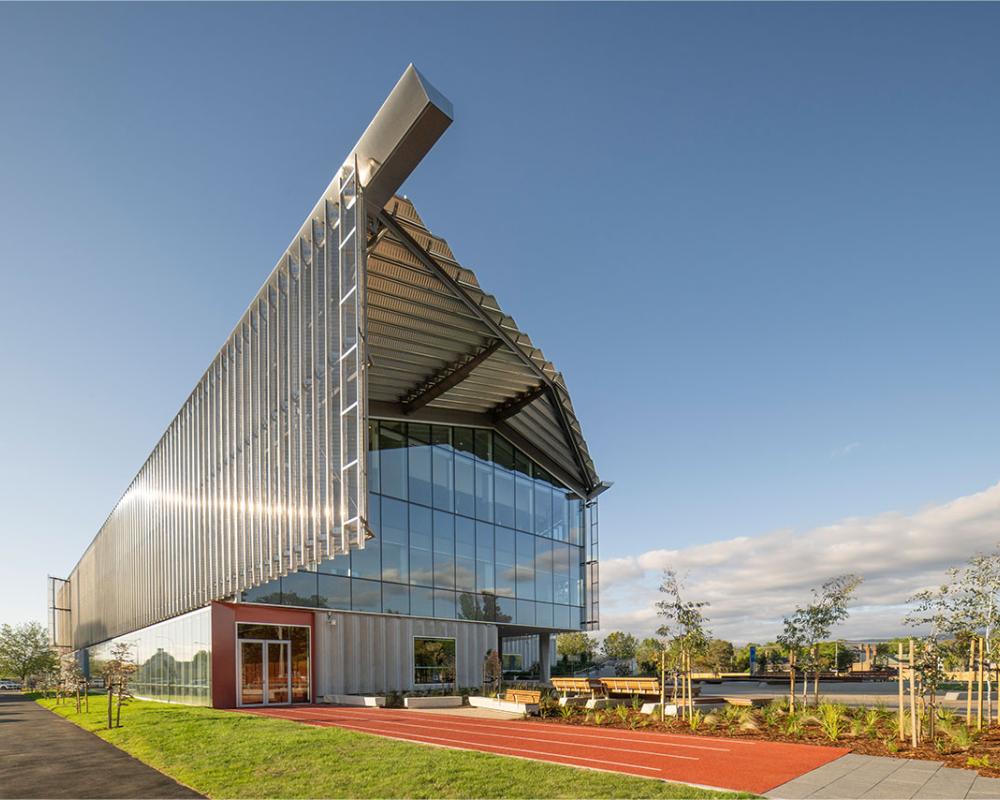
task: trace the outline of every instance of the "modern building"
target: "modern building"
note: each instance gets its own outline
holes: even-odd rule
[[[68,578],[49,580],[52,641],[77,653],[92,675],[116,643],[129,642],[139,667],[133,692],[140,697],[218,706],[313,702],[327,695],[407,690],[444,685],[479,686],[486,654],[511,640],[523,661],[533,656],[546,677],[554,633],[598,626],[597,495],[609,486],[599,480],[561,375],[438,236],[428,231],[410,200],[396,194],[402,183],[452,122],[452,105],[411,66],[403,75]]]

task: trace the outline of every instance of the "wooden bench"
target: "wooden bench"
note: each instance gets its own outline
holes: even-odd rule
[[[660,696],[660,682],[655,678],[623,677],[621,678],[601,678],[600,681],[603,685],[607,694],[650,696]]]
[[[605,686],[600,680],[583,677],[558,677],[550,679],[554,689],[564,697],[570,694],[579,695],[588,695],[592,697],[605,694]]]
[[[660,691],[660,685],[658,679],[654,678],[632,677],[622,678],[600,678],[608,695],[626,695],[659,697]],[[665,688],[665,695],[673,698],[673,687],[669,681]],[[700,693],[700,687],[692,687],[692,696],[697,697]]]
[[[516,689],[507,689],[503,698],[507,701],[529,705],[539,705],[542,693],[538,690]]]

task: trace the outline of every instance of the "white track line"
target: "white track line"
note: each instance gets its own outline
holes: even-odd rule
[[[639,753],[664,758],[681,760],[698,761],[697,757],[629,748],[612,747],[592,745],[573,745],[579,747],[629,753]],[[482,732],[481,729],[474,728],[469,733],[476,733],[485,738],[496,738],[510,740],[540,742],[544,744],[568,744],[570,743],[554,741],[550,738],[541,738],[521,735],[513,736],[511,730],[507,731],[506,735]],[[393,717],[392,722],[396,727],[414,728],[418,730],[426,730],[433,727],[426,724],[402,722],[399,717]],[[372,715],[353,715],[349,713],[338,713],[338,717],[369,723],[372,719]],[[332,724],[337,725],[336,721],[330,720]],[[458,726],[448,726],[453,728]]]
[[[633,736],[627,739],[648,743],[664,743],[662,739],[681,739],[685,741],[698,741],[709,739],[713,742],[746,746],[759,746],[763,742],[755,740],[736,740],[724,737],[712,737],[687,734],[659,733],[650,733],[639,731],[631,731]],[[370,708],[371,713],[376,714],[401,713],[426,719],[442,717],[447,715],[436,714],[414,710],[400,709]],[[551,724],[519,719],[512,719],[499,724],[508,725],[526,725],[538,726]],[[330,705],[330,709],[338,712],[360,710],[349,707],[334,706]],[[321,706],[309,706],[318,710]],[[649,736],[654,738],[644,738]]]
[[[428,735],[422,735],[421,739],[450,743],[450,745],[462,745],[453,749],[469,750],[505,755],[494,751],[503,750],[545,756],[550,758],[567,759],[634,769],[640,769],[652,772],[662,772],[662,768],[642,766],[644,765],[589,758],[529,749],[504,746],[493,746],[483,745],[477,748],[473,743],[463,740],[457,740]],[[412,743],[421,743],[421,741],[412,738],[401,736],[396,732],[386,733],[370,726],[352,725],[331,723],[331,726],[362,732],[370,733]],[[493,747],[493,749],[483,749],[488,747]]]
[[[491,729],[504,731],[508,736],[514,731],[530,730],[537,733],[543,728],[549,735],[549,740],[557,741],[557,737],[570,737],[580,739],[592,739],[602,741],[619,741],[640,744],[728,753],[733,752],[729,748],[654,740],[599,733],[578,732],[570,730],[561,730],[554,725],[511,725],[515,721],[495,723],[488,721],[473,721],[445,715],[425,715],[417,717],[409,712],[390,709],[376,712],[379,716],[392,714],[392,719],[423,719],[429,721],[433,717],[435,723],[443,723],[445,718],[449,721],[447,727],[465,727],[475,730]],[[337,716],[351,712],[353,709],[337,709]]]

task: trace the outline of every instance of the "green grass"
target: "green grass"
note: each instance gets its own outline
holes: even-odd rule
[[[58,706],[49,698],[38,702],[193,789],[213,798],[430,798],[674,798],[749,797],[753,795],[709,791],[682,785],[466,751],[457,751],[397,741],[330,727],[321,728],[283,720],[217,710],[137,701],[123,709],[121,729],[106,730],[106,708],[99,697],[91,696],[90,713],[76,714],[73,701]]]

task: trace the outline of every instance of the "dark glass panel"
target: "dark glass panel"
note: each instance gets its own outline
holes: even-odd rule
[[[497,524],[512,528],[515,527],[515,481],[513,472],[497,467],[494,474],[495,498],[495,511],[494,520]]]
[[[578,625],[572,625],[574,614],[578,614],[578,610],[565,605],[554,605],[553,620],[552,627],[559,629],[571,629],[579,627]]]
[[[350,578],[341,576],[318,574],[318,607],[323,608],[350,610],[351,606],[350,587]]]
[[[516,592],[518,597],[524,599],[534,599],[535,595],[535,537],[530,534],[518,532],[516,536]]]
[[[577,606],[582,605],[582,586],[583,568],[581,563],[583,554],[582,548],[576,547],[571,545],[570,556],[570,604]]]
[[[475,468],[476,518],[489,522],[493,520],[494,505],[493,500],[493,466],[491,462],[476,461]]]
[[[433,589],[418,587],[411,587],[411,615],[417,616],[434,617],[433,598]]]
[[[566,492],[562,487],[554,485],[552,495],[552,516],[553,520],[552,529],[552,538],[561,541],[568,541],[568,500]]]
[[[433,504],[435,508],[448,511],[454,510],[454,456],[450,447],[434,446],[432,450],[433,482]]]
[[[515,555],[515,531],[497,526],[494,530],[495,541],[496,579],[496,594],[511,597],[515,596],[516,586]]]
[[[513,622],[516,614],[516,601],[512,598],[496,597],[497,610],[496,621],[500,623],[509,623]]]
[[[384,613],[406,615],[410,614],[410,607],[409,588],[408,586],[391,583],[382,583],[382,600]]]
[[[313,572],[299,571],[288,574],[281,578],[282,605],[313,607],[317,605],[317,574]]]
[[[410,582],[427,586],[433,585],[432,526],[432,511],[421,506],[409,505],[410,527],[410,549],[409,553],[410,569]]]
[[[410,422],[408,426],[408,447],[409,501],[429,506],[432,505],[432,476],[430,436],[430,425]]]
[[[449,426],[433,425],[431,432],[432,445],[441,446],[447,449],[451,449],[452,439],[452,430]]]
[[[476,541],[475,522],[461,516],[455,518],[456,579],[456,588],[473,593],[476,589]]]
[[[569,523],[569,541],[574,544],[581,545],[584,543],[583,538],[583,509],[582,502],[578,497],[574,497],[568,501],[569,509],[568,508]]]
[[[535,614],[536,612],[536,620],[535,624],[540,627],[553,628],[553,608],[552,604],[546,603],[536,603]]]
[[[475,437],[474,430],[470,428],[458,427],[453,429],[453,440],[455,450],[472,455],[475,453]]]
[[[531,477],[532,473],[532,463],[528,457],[519,451],[515,451],[515,470],[525,476]]]
[[[476,579],[478,592],[495,592],[493,526],[487,523],[476,522]]]
[[[353,549],[350,554],[351,570],[351,576],[377,579],[381,578],[381,548],[379,540],[381,536],[381,507],[379,495],[369,495],[369,526],[376,536],[375,540],[369,541],[364,549]]]
[[[484,429],[476,429],[474,432],[474,438],[475,454],[478,459],[492,462],[492,436],[491,431]]]
[[[475,484],[475,461],[471,458],[455,454],[455,509],[457,513],[474,518],[476,507]]]
[[[259,586],[251,588],[243,592],[243,601],[249,603],[257,603],[278,605],[281,604],[281,594],[280,579],[265,583]]]
[[[519,473],[516,477],[516,503],[515,526],[518,530],[534,532],[533,499],[533,484],[531,479]]]
[[[455,585],[455,520],[454,516],[445,512],[437,511],[434,514],[434,536],[433,540],[434,554],[434,587],[454,589]]]
[[[381,502],[381,516],[382,580],[391,582],[402,583],[409,580],[408,558],[408,503],[384,497]],[[367,548],[375,549],[375,542],[369,542]]]
[[[369,422],[369,443],[368,466],[368,488],[370,492],[380,493],[380,463],[378,429],[379,423],[373,420]]]
[[[474,592],[464,591],[459,591],[457,597],[457,618],[465,620],[481,620],[485,619],[484,612],[481,603],[481,596]]]
[[[494,460],[497,465],[511,471],[515,469],[515,451],[513,446],[505,439],[502,436],[494,435]]]
[[[550,536],[552,525],[552,486],[543,480],[537,478],[534,483],[534,532],[539,535]]]
[[[535,625],[535,602],[528,600],[519,600],[516,601],[516,623],[519,625]]]
[[[449,619],[454,619],[456,616],[456,603],[455,592],[450,590],[434,589],[434,616],[438,618]]]
[[[565,543],[557,542],[554,546],[554,564],[553,573],[554,577],[553,600],[557,603],[568,604],[570,600],[570,570],[571,546]]]
[[[536,600],[546,602],[552,602],[553,596],[553,574],[552,570],[554,559],[554,541],[541,537],[535,537],[535,545],[536,553],[535,564],[536,568],[535,595]]]
[[[350,574],[350,560],[349,556],[345,554],[336,557],[332,559],[328,559],[321,562],[318,568],[318,572],[333,575],[342,575],[346,576]]]
[[[382,608],[381,601],[380,582],[352,578],[352,609],[356,611],[381,612]]]
[[[379,433],[381,490],[382,494],[403,499],[407,499],[407,441],[405,433],[405,423],[381,421],[379,427]]]

